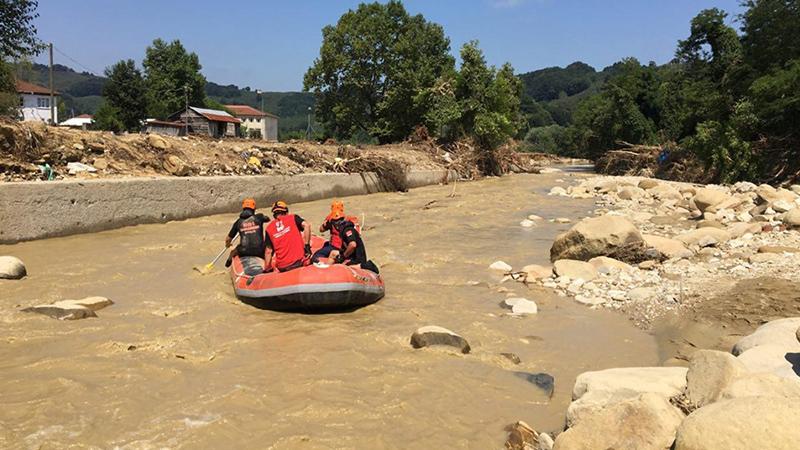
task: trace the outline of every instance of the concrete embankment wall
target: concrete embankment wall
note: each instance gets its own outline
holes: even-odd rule
[[[0,243],[5,244],[50,237],[99,231],[146,223],[157,223],[223,213],[238,211],[243,197],[254,197],[262,208],[278,199],[294,202],[298,202],[379,192],[385,190],[381,181],[374,173],[356,174],[325,173],[287,176],[188,177],[138,178],[94,180],[75,180],[51,182],[28,182],[0,184]],[[410,171],[406,176],[406,185],[411,188],[440,183],[456,176],[444,170]]]

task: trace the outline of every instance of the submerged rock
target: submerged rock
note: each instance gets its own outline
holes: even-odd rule
[[[412,336],[410,342],[412,346],[417,349],[432,346],[448,346],[456,348],[460,351],[465,354],[469,353],[471,349],[468,343],[464,338],[452,331],[442,327],[436,326],[426,326],[418,329]]]
[[[513,270],[512,266],[511,266],[503,261],[496,261],[489,266],[489,269],[494,270],[505,272],[509,272]]]
[[[562,259],[573,259],[585,261],[597,256],[605,256],[611,254],[619,248],[643,243],[642,236],[632,222],[625,218],[611,215],[606,215],[601,217],[589,218],[582,220],[567,232],[561,234],[555,239],[550,252],[551,261]]]
[[[548,399],[551,398],[554,392],[554,384],[555,380],[552,375],[545,373],[537,373],[515,372],[514,375],[534,385],[542,391],[546,395]]]
[[[538,314],[538,307],[536,303],[530,300],[523,298],[509,298],[503,301],[504,306],[512,311],[512,315],[520,315]]]
[[[24,278],[27,274],[26,268],[23,262],[18,258],[11,256],[0,256],[0,279],[19,279]]]
[[[91,317],[98,317],[94,312],[112,304],[114,302],[104,297],[88,297],[80,300],[64,300],[56,302],[52,304],[34,306],[23,309],[24,312],[32,312],[42,314],[60,320],[76,320]]]

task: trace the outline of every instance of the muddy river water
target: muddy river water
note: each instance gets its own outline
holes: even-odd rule
[[[486,267],[497,259],[515,266],[548,263],[549,248],[555,235],[571,226],[546,222],[531,230],[518,225],[529,214],[577,218],[589,214],[592,200],[568,200],[544,195],[562,174],[512,176],[457,185],[455,198],[452,185],[344,199],[349,213],[366,217],[365,241],[370,255],[382,267],[388,295],[379,303],[350,313],[323,315],[286,314],[257,309],[237,301],[223,267],[204,277],[191,269],[216,255],[235,215],[224,215],[3,246],[0,251],[25,260],[30,275],[22,281],[0,281],[0,448],[264,448],[275,449],[502,448],[506,425],[522,419],[543,432],[561,429],[575,376],[583,371],[623,366],[657,364],[660,359],[656,338],[640,330],[619,314],[588,308],[538,289],[511,282],[503,284]],[[92,319],[64,321],[18,311],[24,306],[92,295],[107,296],[115,302]],[[473,349],[469,355],[411,347],[408,340],[416,327],[439,324],[466,337]],[[498,304],[508,295],[503,288],[538,302],[540,314],[523,318],[508,317]],[[549,373],[555,377],[555,394],[549,400],[532,384],[514,372]],[[292,205],[292,210],[318,226],[331,200]],[[500,353],[515,353],[522,361],[516,365]]]

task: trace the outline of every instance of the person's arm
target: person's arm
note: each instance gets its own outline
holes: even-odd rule
[[[302,229],[302,234],[305,245],[310,245],[311,235],[311,230],[312,224],[299,216],[295,214],[295,220],[296,224],[301,231]]]
[[[273,246],[269,234],[265,233],[265,257],[264,272],[268,272],[272,270],[272,262],[274,254]]]
[[[326,217],[326,219],[320,226],[319,231],[320,233],[324,233],[326,231],[330,228],[330,222]]]
[[[230,247],[232,241],[238,233],[238,220],[232,225],[231,229],[225,239],[225,246],[226,248]]]

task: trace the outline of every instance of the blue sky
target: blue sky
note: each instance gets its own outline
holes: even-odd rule
[[[121,59],[132,58],[141,63],[145,48],[154,38],[180,39],[187,48],[199,55],[207,79],[222,84],[233,84],[271,91],[301,90],[303,74],[318,54],[323,26],[335,23],[343,12],[357,6],[358,1],[304,0],[226,2],[205,0],[184,1],[140,0],[82,0],[78,1],[40,0],[37,26],[40,38],[57,46],[56,61],[79,70],[99,71]],[[464,42],[477,38],[490,64],[499,65],[509,60],[519,73],[551,66],[564,66],[578,59],[600,69],[628,55],[644,61],[667,62],[673,56],[677,40],[688,36],[690,19],[704,8],[718,7],[734,15],[741,12],[738,0],[408,0],[403,3],[412,14],[420,13],[443,26],[455,54]],[[47,61],[43,54],[36,61]]]

